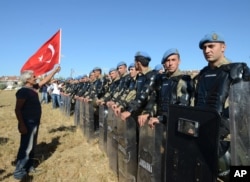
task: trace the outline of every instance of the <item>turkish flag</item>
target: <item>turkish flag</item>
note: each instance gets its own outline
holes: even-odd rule
[[[59,30],[56,34],[52,36],[49,40],[40,47],[36,53],[29,58],[23,66],[21,70],[21,72],[25,71],[26,70],[32,70],[34,71],[34,75],[37,76],[44,74],[49,71],[53,69],[55,65],[59,63],[60,55],[60,50],[61,34],[61,30]]]

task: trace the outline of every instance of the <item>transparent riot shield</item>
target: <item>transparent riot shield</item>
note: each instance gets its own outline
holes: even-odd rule
[[[230,122],[231,144],[231,165],[236,166],[250,166],[250,114],[249,110],[250,106],[250,82],[246,82],[242,81],[232,85],[230,89],[229,100],[230,106],[229,104]]]
[[[106,105],[100,105],[99,108],[99,148],[106,153],[107,153],[107,121],[108,109]]]
[[[137,182],[165,182],[164,176],[165,174],[165,152],[166,138],[165,134],[166,134],[166,126],[160,123],[155,125],[155,129],[152,130],[148,125],[144,125],[143,127],[140,127],[139,134],[139,138],[138,159],[138,163]]]
[[[72,116],[74,113],[76,100],[72,97],[74,96],[68,96],[70,97],[69,104],[70,104],[69,107],[70,105],[69,110],[69,116]]]
[[[93,136],[95,136],[94,131],[95,133],[94,126],[94,110],[92,102],[87,102],[89,103],[85,103],[85,115],[86,119],[85,124],[85,131],[84,133],[87,138],[88,143],[89,142],[96,137]]]
[[[89,114],[89,110],[88,103],[84,102],[83,103],[83,132],[85,137],[87,138],[88,132],[88,130],[89,124],[87,124],[88,122]]]
[[[112,171],[118,176],[118,147],[117,130],[117,119],[112,109],[110,108],[108,108],[107,126],[107,153],[109,160],[109,165]]]
[[[66,96],[65,99],[66,105],[65,109],[66,107],[66,115],[69,116],[70,116],[70,112],[71,102],[71,97],[70,96]]]
[[[95,138],[95,130],[94,115],[94,109],[92,101],[88,103],[89,105],[89,136],[88,141],[89,141]]]
[[[80,118],[80,100],[79,99],[75,99],[75,103],[74,114],[74,124],[75,126],[79,126]]]
[[[90,124],[89,117],[90,117],[89,114],[90,116],[89,111],[89,103],[85,102],[84,103],[84,108],[85,118],[84,131],[84,135],[87,139],[89,136],[89,130]]]
[[[69,96],[65,95],[64,95],[63,99],[64,97],[63,102],[63,109],[64,107],[63,111],[65,115],[65,116],[69,116],[67,113],[67,103],[68,105],[67,101],[68,97]]]
[[[60,94],[61,100],[60,111],[64,114],[66,113],[64,112],[65,110],[65,95],[64,94]]]
[[[70,96],[66,95],[65,98],[65,112],[67,116],[70,116]]]
[[[84,105],[85,107],[83,100],[80,100],[80,120],[79,124],[80,128],[81,129],[83,134],[84,134],[84,120],[85,112]]]
[[[138,154],[138,147],[137,130],[137,126],[136,122],[133,117],[129,117],[126,121],[122,121],[121,119],[118,119],[117,124],[118,144],[118,162],[119,178],[119,182],[135,182],[137,177]]]
[[[170,105],[169,110],[169,114],[167,124],[166,141],[166,182],[181,182],[186,181],[191,182],[195,181],[210,182],[215,182],[217,178],[218,164],[218,153],[219,131],[219,126],[221,118],[217,112],[213,110],[204,109],[193,107],[187,107],[175,105]]]

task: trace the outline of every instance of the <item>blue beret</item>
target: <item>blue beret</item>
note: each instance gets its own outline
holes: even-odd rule
[[[158,71],[163,69],[163,65],[161,64],[159,64],[155,66],[154,70]]]
[[[164,53],[161,63],[164,64],[166,59],[170,56],[176,54],[174,55],[179,55],[179,53],[177,49],[176,48],[172,48],[168,50]]]
[[[135,67],[135,63],[131,63],[128,68],[129,71],[131,69],[129,68]]]
[[[117,68],[118,68],[123,65],[127,66],[128,65],[124,62],[122,61],[117,64]]]
[[[199,44],[199,48],[202,49],[204,43],[211,42],[218,42],[225,43],[224,38],[220,35],[214,32],[207,34],[200,40]]]
[[[117,71],[117,69],[115,68],[110,68],[109,73],[111,73],[113,71]]]
[[[93,71],[97,70],[101,70],[101,68],[99,67],[95,67],[94,69],[93,67]]]
[[[89,77],[85,74],[81,76],[83,77],[81,78]]]
[[[151,57],[145,52],[138,51],[137,53],[136,51],[135,57],[141,57],[139,56],[144,57],[150,61],[151,59]]]
[[[65,80],[72,80],[72,77],[69,77]]]

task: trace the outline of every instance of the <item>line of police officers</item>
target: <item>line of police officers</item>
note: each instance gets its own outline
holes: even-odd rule
[[[231,85],[241,81],[249,81],[250,73],[248,66],[244,63],[230,63],[224,54],[226,47],[224,39],[218,34],[213,32],[204,36],[199,43],[199,47],[203,52],[204,56],[208,63],[197,75],[193,77],[180,71],[179,66],[181,61],[180,54],[177,49],[171,48],[164,53],[161,63],[165,67],[165,72],[161,74],[157,71],[150,68],[149,65],[151,58],[146,52],[137,52],[134,57],[134,62],[128,66],[125,62],[118,63],[116,68],[111,68],[108,75],[102,76],[102,69],[96,66],[89,74],[88,78],[86,74],[75,80],[67,80],[63,95],[70,96],[71,108],[71,112],[79,113],[80,107],[75,105],[80,102],[92,104],[94,109],[94,132],[98,134],[99,126],[99,110],[100,106],[104,106],[118,118],[116,122],[127,122],[129,118],[133,118],[136,123],[136,140],[137,150],[136,155],[143,156],[140,152],[141,148],[145,141],[141,141],[140,135],[143,133],[143,126],[154,130],[159,124],[164,128],[160,130],[164,136],[162,140],[167,144],[161,143],[166,154],[159,159],[167,162],[158,162],[165,171],[160,176],[154,178],[152,173],[150,179],[137,176],[137,181],[147,180],[152,181],[188,181],[228,181],[230,173],[230,138],[229,115],[229,103],[228,98]],[[184,149],[189,150],[186,141],[193,142],[200,146],[206,145],[215,147],[210,150],[204,151],[196,155],[202,155],[199,159],[194,155],[194,166],[206,166],[202,168],[188,169],[188,168],[178,171],[178,166],[184,165],[184,163],[192,163],[190,159],[181,159],[181,152],[186,152],[175,149],[171,152],[166,149],[173,147],[170,140],[173,134],[176,138],[183,134],[185,141],[182,145],[186,145]],[[197,119],[177,119],[177,125],[171,126],[171,119],[176,115],[181,115],[186,109],[189,115],[198,115],[202,113],[200,117],[205,120],[211,116],[202,112],[213,113],[212,119],[208,120],[211,124],[215,119],[214,126],[214,131],[207,131],[209,136],[213,134],[215,140],[215,144],[211,145],[209,139],[198,140],[199,136],[202,138],[201,132],[206,130],[213,130],[213,127],[210,128],[208,123],[203,124],[196,121]],[[144,160],[140,160],[138,156],[136,164],[152,172],[152,169],[146,165]],[[79,114],[75,116],[77,123],[79,120]],[[209,157],[211,151],[216,158]],[[170,130],[174,130],[179,131],[171,134]],[[210,166],[210,159],[215,161]],[[170,169],[169,165],[176,166]],[[182,142],[183,140],[176,140],[176,142]],[[166,174],[168,170],[172,174]],[[181,174],[184,178],[179,177]]]

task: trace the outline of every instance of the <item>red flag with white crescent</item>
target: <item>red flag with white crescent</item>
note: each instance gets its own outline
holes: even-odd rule
[[[45,43],[40,47],[36,53],[29,58],[23,66],[21,70],[21,72],[25,71],[26,70],[33,70],[35,75],[38,76],[44,74],[49,71],[53,69],[56,64],[59,64],[60,58],[60,50],[61,34],[61,30],[60,30],[55,34]]]

